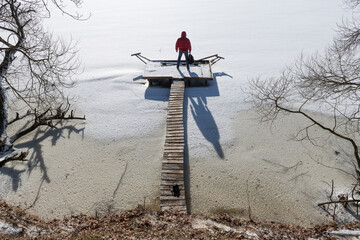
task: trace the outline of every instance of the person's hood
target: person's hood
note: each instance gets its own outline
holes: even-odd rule
[[[181,34],[182,39],[183,38],[186,38],[186,32],[184,30]]]

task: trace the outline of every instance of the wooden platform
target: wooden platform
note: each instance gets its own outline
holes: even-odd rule
[[[186,206],[184,176],[184,135],[183,112],[183,106],[184,90],[185,86],[184,81],[174,81],[171,86],[168,107],[166,125],[166,137],[162,164],[162,168],[160,192],[160,204],[161,210],[175,209],[181,211],[187,211]]]
[[[196,62],[190,65],[190,70],[187,70],[185,62],[183,60],[178,70],[176,66],[177,61],[162,61],[151,61],[147,63],[142,78],[150,80],[169,79],[183,79],[188,80],[186,79],[197,80],[213,80],[213,76],[211,66],[209,61],[205,61]]]
[[[224,58],[217,55],[217,54],[202,58],[194,61],[190,66],[189,71],[186,67],[186,63],[183,59],[178,70],[177,68],[177,60],[151,60],[141,55],[141,52],[130,55],[135,56],[144,63],[146,64],[146,66],[142,78],[148,80],[151,86],[153,81],[167,80],[170,82],[173,80],[186,80],[190,86],[192,80],[204,80],[206,86],[208,80],[213,80],[214,78],[212,70],[212,65]]]

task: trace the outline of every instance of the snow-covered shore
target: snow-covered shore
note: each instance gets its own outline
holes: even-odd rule
[[[139,204],[154,208],[158,207],[161,161],[164,140],[166,108],[169,88],[156,86],[150,88],[141,77],[144,65],[135,58],[130,57],[131,53],[142,51],[144,55],[153,59],[175,59],[174,43],[181,31],[186,30],[192,42],[195,59],[216,53],[226,58],[214,66],[215,78],[208,87],[196,86],[185,90],[185,118],[187,142],[186,150],[190,203],[192,213],[226,212],[248,217],[249,200],[253,217],[263,219],[306,225],[328,221],[316,204],[325,199],[332,179],[342,191],[352,183],[352,177],[342,171],[352,173],[351,155],[347,145],[324,135],[326,150],[304,143],[289,140],[290,136],[305,124],[303,119],[292,116],[276,122],[272,129],[269,125],[259,125],[255,119],[256,113],[243,101],[246,97],[242,90],[247,84],[248,78],[276,76],[285,65],[290,63],[303,51],[307,53],[322,49],[333,39],[335,24],[341,22],[344,13],[340,0],[300,1],[296,2],[283,0],[269,1],[238,0],[216,1],[175,1],[153,0],[151,4],[146,0],[124,1],[110,1],[104,4],[88,0],[81,11],[92,13],[92,18],[83,22],[77,22],[55,14],[46,24],[56,33],[79,40],[80,55],[84,64],[84,73],[80,75],[77,86],[68,93],[77,97],[73,106],[88,118],[85,122],[73,122],[44,134],[40,130],[22,139],[18,147],[31,148],[29,163],[12,163],[0,170],[0,196],[11,204],[17,204],[44,218],[60,218],[65,215],[84,213],[89,214],[106,213],[134,208]],[[323,136],[319,130],[315,136]]]

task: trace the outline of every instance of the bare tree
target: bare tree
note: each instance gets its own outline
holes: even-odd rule
[[[360,162],[359,147],[358,143],[360,131],[360,58],[359,45],[360,27],[357,18],[353,17],[351,21],[344,22],[339,28],[338,34],[333,43],[321,54],[317,53],[307,57],[301,55],[292,66],[287,67],[279,78],[274,78],[265,80],[253,79],[250,83],[250,89],[251,101],[258,109],[264,121],[273,121],[278,117],[280,112],[291,114],[298,114],[309,120],[309,125],[300,131],[297,136],[302,140],[307,139],[313,141],[309,129],[316,127],[320,128],[348,142],[353,149],[353,153],[357,163],[356,171],[359,177]],[[332,124],[326,123],[319,118],[316,112],[331,113]],[[346,0],[346,2],[355,12],[360,5],[360,0]]]
[[[42,21],[51,16],[50,5],[77,20],[82,20],[82,15],[65,11],[66,4],[71,4],[77,7],[81,5],[81,0],[53,0],[49,1],[39,0],[0,0],[0,161],[4,162],[24,158],[26,154],[15,149],[13,145],[17,139],[43,125],[54,127],[53,121],[69,119],[86,119],[75,117],[72,112],[68,115],[70,108],[69,102],[64,94],[64,88],[72,86],[73,82],[72,78],[76,73],[79,66],[74,43],[66,43],[60,38],[55,38],[43,28]],[[29,110],[21,115],[17,113],[13,120],[9,120],[8,113],[8,97],[17,99],[26,104]],[[31,123],[28,128],[24,129],[13,136],[7,136],[7,126],[23,118],[28,118]]]

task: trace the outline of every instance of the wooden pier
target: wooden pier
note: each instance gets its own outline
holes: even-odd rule
[[[184,135],[183,112],[183,105],[185,82],[180,80],[181,81],[174,81],[171,86],[167,112],[166,129],[166,137],[162,164],[162,168],[160,192],[160,204],[161,210],[175,209],[181,211],[187,211],[186,206],[184,176]]]
[[[151,86],[153,81],[168,81],[172,83],[170,93],[167,113],[166,128],[166,137],[162,165],[160,192],[160,204],[161,210],[165,210],[174,209],[182,211],[187,211],[186,203],[184,177],[184,149],[185,145],[184,136],[183,109],[185,82],[190,86],[193,80],[204,80],[207,86],[207,81],[215,79],[212,70],[212,65],[224,58],[216,54],[196,60],[190,65],[190,69],[185,70],[185,61],[181,61],[179,68],[177,68],[177,60],[152,60],[142,55],[138,52],[131,55],[136,57],[146,65],[144,72],[141,78],[148,80]]]

